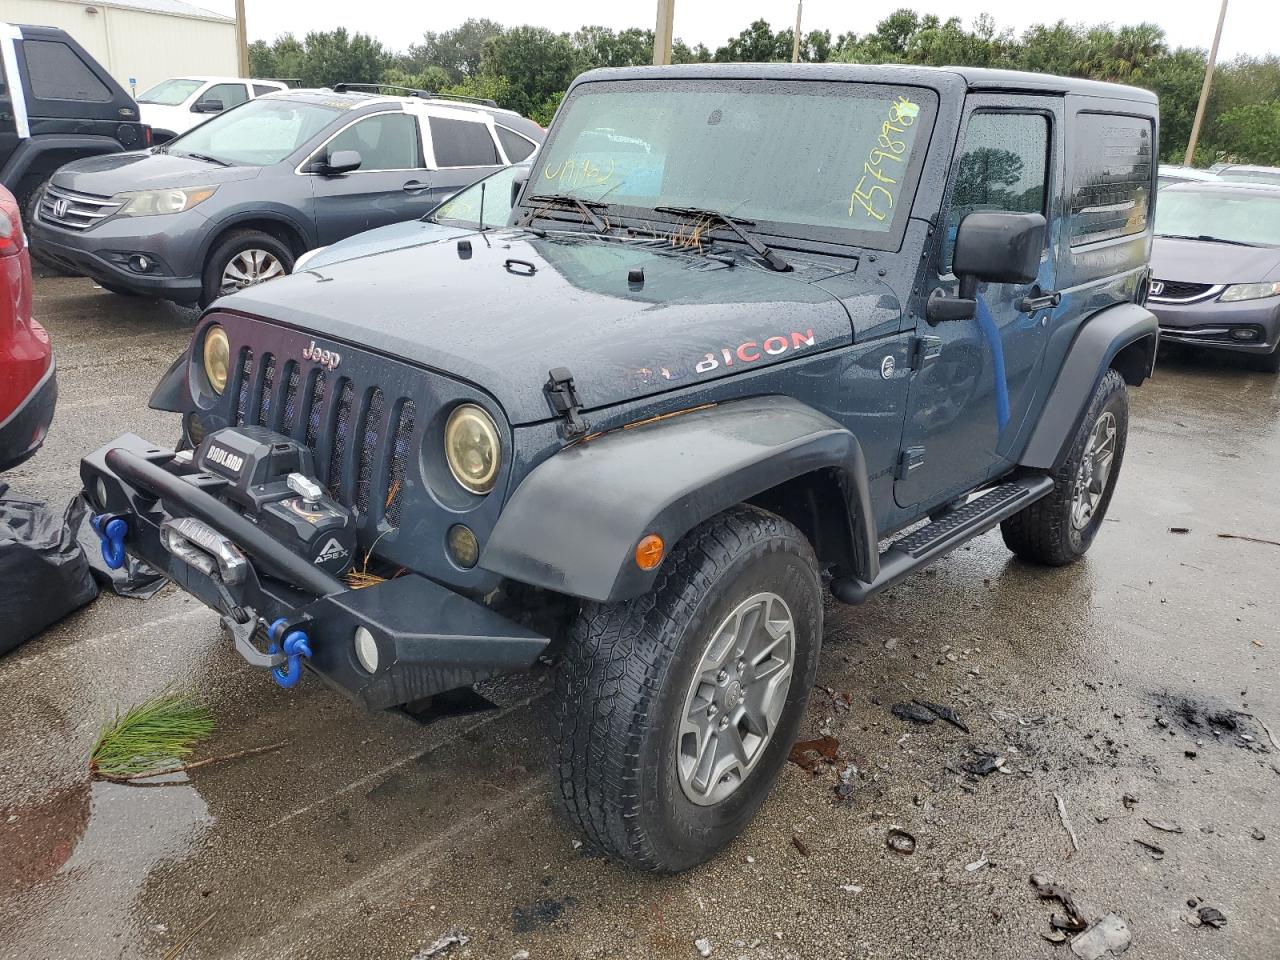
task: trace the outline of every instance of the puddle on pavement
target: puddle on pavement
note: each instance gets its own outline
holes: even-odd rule
[[[190,851],[202,845],[213,820],[200,794],[189,784],[136,787],[87,782],[52,793],[38,802],[0,810],[0,915],[13,956],[77,956],[73,938],[94,935],[83,927],[84,916],[93,915],[93,927],[135,938],[158,919],[135,915],[135,901],[151,871],[166,863],[181,859]]]

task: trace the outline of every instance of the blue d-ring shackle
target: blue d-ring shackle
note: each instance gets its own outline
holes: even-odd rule
[[[91,525],[100,538],[102,556],[107,567],[113,570],[121,569],[127,561],[127,557],[124,545],[124,539],[127,532],[127,523],[123,518],[117,517],[108,520],[106,515],[96,515],[91,518]]]
[[[301,630],[294,630],[284,638],[283,647],[279,647],[280,635],[286,627],[286,618],[279,618],[269,626],[268,635],[271,642],[268,650],[268,654],[274,654],[282,649],[288,658],[286,665],[271,668],[272,677],[279,686],[285,689],[290,689],[297,685],[301,677],[301,657],[311,658],[308,636]]]

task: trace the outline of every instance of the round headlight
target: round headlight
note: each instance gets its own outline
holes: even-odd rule
[[[464,404],[454,410],[446,423],[444,441],[447,462],[454,477],[465,489],[476,494],[485,494],[494,487],[501,457],[500,438],[492,418],[481,408],[472,404]]]
[[[230,357],[229,339],[224,329],[216,324],[212,324],[206,332],[203,344],[203,367],[212,389],[219,395],[223,393],[226,387],[229,373]]]

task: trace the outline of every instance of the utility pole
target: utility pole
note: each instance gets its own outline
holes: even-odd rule
[[[236,24],[239,68],[240,76],[246,79],[250,77],[250,68],[245,10],[245,0],[236,0],[235,6],[236,12]]]
[[[795,28],[793,40],[792,63],[799,63],[801,28],[802,10],[803,0],[797,0],[797,11]]]
[[[1226,15],[1228,0],[1222,0],[1220,12],[1208,61],[1205,75],[1189,141],[1183,163],[1189,167],[1193,164],[1195,151],[1210,93],[1220,39]]]
[[[653,58],[654,65],[669,65],[672,61],[673,28],[674,20],[674,0],[657,0],[657,14],[654,41]]]

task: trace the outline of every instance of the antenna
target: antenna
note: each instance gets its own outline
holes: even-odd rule
[[[480,184],[481,190],[479,208],[479,230],[483,232],[485,228],[484,223],[484,215],[485,193],[487,184],[483,180]]]

